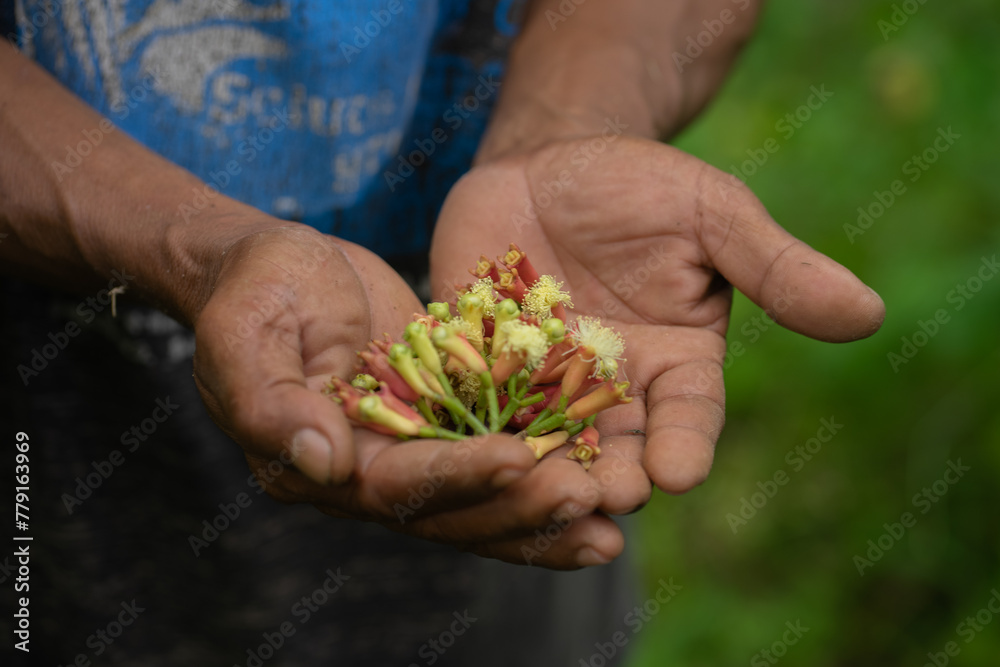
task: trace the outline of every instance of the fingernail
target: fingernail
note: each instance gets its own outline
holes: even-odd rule
[[[499,490],[503,489],[522,477],[525,473],[524,470],[512,468],[505,468],[495,473],[491,480],[492,488]]]
[[[576,560],[578,565],[583,567],[587,567],[608,564],[610,560],[591,547],[585,547],[578,551]]]
[[[321,484],[327,484],[330,480],[331,456],[331,446],[328,440],[319,432],[310,428],[304,428],[296,433],[292,440],[292,456],[295,467],[312,480]]]

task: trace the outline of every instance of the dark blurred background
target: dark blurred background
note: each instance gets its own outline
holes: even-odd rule
[[[997,164],[1000,112],[1000,8],[994,0],[880,2],[772,0],[766,7],[755,38],[712,107],[674,143],[725,171],[739,170],[779,223],[817,249],[846,265],[884,297],[888,313],[883,329],[869,340],[842,346],[813,342],[773,325],[743,296],[738,294],[729,338],[744,345],[727,370],[728,420],[708,483],[681,498],[659,494],[640,516],[641,540],[631,543],[651,595],[669,577],[684,588],[636,636],[631,665],[888,665],[1000,665],[1000,612],[1000,559],[997,479],[1000,475],[1000,417],[997,385],[1000,278],[992,260],[1000,255],[1000,169]],[[833,95],[817,109],[798,109],[823,85]],[[780,147],[763,161],[760,151],[772,137]],[[843,427],[821,431],[824,418]]]

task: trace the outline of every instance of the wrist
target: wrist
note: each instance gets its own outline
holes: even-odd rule
[[[0,233],[11,236],[0,247],[3,269],[63,289],[86,292],[104,285],[113,277],[125,286],[130,297],[138,295],[189,324],[194,321],[208,297],[227,248],[255,230],[290,225],[211,190],[196,177],[141,146],[66,90],[39,66],[15,52],[0,50],[0,142]],[[81,133],[95,133],[100,129],[100,146],[86,153],[86,164],[67,165],[66,147],[78,145]]]
[[[672,3],[643,0],[621,0],[570,4],[559,0],[533,0],[522,31],[512,50],[499,101],[476,163],[504,155],[531,150],[554,140],[585,136],[602,132],[607,120],[619,119],[633,136],[664,140],[674,135],[704,107],[714,94],[754,26],[762,0],[682,0]],[[706,21],[716,21],[725,28],[695,61],[677,61],[691,37],[705,30]]]
[[[509,71],[499,99],[475,160],[479,164],[502,156],[529,152],[552,142],[602,134],[611,123],[621,132],[638,137],[657,138],[661,132],[652,101],[648,95],[640,71],[644,66],[642,53],[631,45],[573,35],[561,43],[568,48],[556,50],[542,45],[542,40],[551,36],[526,33],[514,47],[509,63]],[[540,53],[544,54],[546,66],[540,69],[536,63]],[[573,44],[579,38],[582,48],[573,48]]]
[[[175,219],[160,228],[151,245],[159,255],[160,260],[146,275],[147,282],[143,289],[163,309],[176,315],[180,320],[192,326],[213,293],[226,266],[226,262],[237,248],[252,238],[273,230],[296,228],[311,229],[301,224],[277,219],[249,206],[233,202],[224,211],[214,212],[211,216],[197,224],[186,224]]]
[[[174,173],[162,172],[165,182],[155,189],[132,190],[127,180],[109,196],[113,198],[106,207],[91,197],[76,211],[68,207],[69,224],[77,239],[83,258],[94,273],[104,276],[117,272],[133,278],[127,286],[130,295],[139,297],[188,325],[192,325],[211,295],[227,254],[240,240],[260,231],[295,224],[279,220],[253,208],[219,195],[202,210],[187,216],[178,209],[196,199],[196,193],[205,191],[205,185],[193,176],[178,170]],[[73,201],[72,195],[63,201]]]

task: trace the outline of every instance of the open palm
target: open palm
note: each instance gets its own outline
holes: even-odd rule
[[[598,421],[604,453],[588,474],[606,488],[599,508],[612,514],[630,511],[647,500],[651,481],[664,491],[680,493],[700,483],[707,477],[724,419],[723,363],[733,284],[787,328],[821,340],[843,342],[868,336],[878,329],[885,313],[881,299],[845,268],[788,234],[771,219],[759,201],[736,179],[675,148],[651,141],[621,136],[599,136],[556,142],[536,151],[479,165],[454,186],[439,219],[432,248],[432,285],[443,294],[468,279],[467,270],[482,253],[502,254],[512,240],[528,253],[539,272],[555,274],[573,296],[576,314],[596,315],[625,335],[627,363],[623,367],[636,400],[605,413]]]
[[[398,335],[421,305],[404,281],[385,263],[361,247],[328,237],[303,226],[289,224],[248,236],[229,248],[211,297],[196,321],[195,377],[209,411],[216,422],[244,448],[250,466],[269,495],[286,502],[309,502],[330,515],[376,522],[395,531],[448,544],[507,561],[569,569],[606,561],[621,551],[621,539],[610,519],[591,515],[600,496],[561,477],[558,467],[537,468],[528,447],[508,435],[481,436],[459,443],[433,439],[405,441],[351,426],[340,408],[319,392],[332,375],[349,379],[357,369],[355,351],[384,332]],[[536,533],[564,514],[572,519],[557,543],[543,550],[535,549]]]

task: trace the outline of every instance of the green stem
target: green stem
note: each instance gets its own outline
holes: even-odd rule
[[[477,399],[475,412],[477,419],[478,419],[485,424],[485,419],[487,412],[487,398],[486,396],[487,386],[483,384],[480,377],[480,387]]]
[[[480,378],[482,390],[486,393],[487,405],[489,415],[490,431],[494,433],[499,432],[500,428],[499,423],[499,411],[498,400],[495,387],[489,372],[480,373]]]
[[[521,407],[533,405],[546,399],[544,392],[537,392],[529,397],[522,399],[518,399]]]
[[[517,385],[519,374],[513,374],[508,378],[507,385],[507,395],[511,398],[515,398],[517,390]]]
[[[521,371],[524,376],[525,382],[523,386],[518,390],[517,395],[518,400],[523,399],[526,394],[531,390],[534,385],[529,381],[530,374],[527,373],[527,371]]]
[[[553,412],[548,408],[546,408],[541,411],[531,423],[526,427],[525,431],[528,431],[537,424],[551,416]]]
[[[538,392],[526,398],[522,398],[526,392],[532,385],[528,384],[515,395],[508,393],[508,402],[504,409],[500,414],[498,431],[506,427],[513,415],[519,408],[533,405],[547,399],[544,392]]]
[[[564,429],[568,432],[571,438],[572,438],[579,434],[586,426],[581,420],[576,422],[569,422],[569,425],[564,425]]]
[[[454,422],[459,433],[463,433],[462,425],[463,427],[463,413],[457,412],[453,409],[452,404],[448,404],[443,400],[436,400],[436,402],[447,409],[451,417],[452,422]],[[443,371],[436,374],[435,376],[445,393],[445,397],[451,398],[455,396],[448,378]]]
[[[441,427],[433,427],[429,426],[421,428],[419,435],[423,438],[436,438],[454,441],[461,441],[466,439],[466,437],[460,434]]]
[[[566,421],[564,413],[568,405],[569,397],[564,395],[560,399],[558,406],[554,414],[550,408],[545,408],[529,425],[525,430],[530,436],[536,436],[559,427]]]
[[[424,397],[419,397],[416,403],[416,406],[425,419],[434,427],[439,427],[440,424],[432,409],[428,406]]]
[[[451,421],[456,425],[456,430],[460,433],[464,433],[465,420],[463,413],[456,412],[453,406],[446,405],[443,401],[439,401],[446,409],[451,417]]]
[[[435,399],[447,409],[471,427],[476,434],[485,435],[490,432],[476,416],[469,411],[462,402],[453,396],[442,396]]]
[[[442,370],[442,372],[436,374],[436,378],[441,385],[444,391],[446,396],[450,397],[454,397],[454,393],[450,382],[446,374]]]
[[[566,422],[566,418],[564,414],[554,414],[546,419],[539,421],[537,419],[527,428],[527,435],[536,437],[542,434],[556,429],[560,427]]]
[[[504,428],[517,410],[519,405],[516,399],[510,399],[498,418],[498,432]]]

